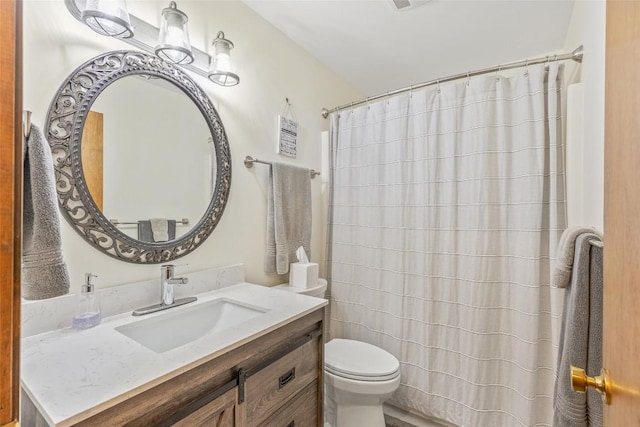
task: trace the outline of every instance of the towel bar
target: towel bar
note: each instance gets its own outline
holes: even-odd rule
[[[271,162],[260,160],[251,156],[246,156],[244,160],[244,163],[247,168],[251,168],[252,167],[254,163],[260,163],[268,165],[271,165]],[[313,179],[317,176],[320,175],[320,172],[313,170],[315,169],[310,169],[310,178]]]
[[[599,240],[591,239],[593,240],[589,240],[589,245],[590,243],[593,247],[594,246],[601,248],[604,248],[604,242],[603,242]]]
[[[137,225],[138,221],[133,222],[131,221],[120,221],[117,219],[111,219],[109,220],[112,224],[117,225]],[[189,224],[189,219],[187,218],[183,218],[180,220],[175,220],[177,225],[178,224],[187,225]]]
[[[25,110],[23,114],[24,115],[23,126],[23,133],[25,138],[28,139],[30,135],[31,120],[32,112],[28,110]]]

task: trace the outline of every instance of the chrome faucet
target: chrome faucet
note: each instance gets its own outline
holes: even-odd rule
[[[143,315],[183,305],[197,300],[197,297],[189,297],[177,299],[174,299],[174,285],[187,284],[189,279],[185,277],[174,277],[175,269],[176,265],[161,265],[161,272],[160,282],[161,292],[161,303],[134,310],[132,314],[135,316]]]
[[[185,277],[179,278],[174,277],[175,267],[174,265],[161,265],[161,276],[160,280],[161,288],[161,305],[171,305],[175,304],[174,296],[174,292],[173,285],[187,284],[189,279]]]

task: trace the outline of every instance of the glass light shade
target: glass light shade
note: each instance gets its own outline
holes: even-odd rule
[[[81,13],[81,18],[84,23],[96,32],[102,35],[110,36],[120,38],[130,38],[134,34],[127,9],[125,0],[87,0],[85,8]]]
[[[176,3],[171,1],[169,7],[162,10],[162,16],[158,42],[155,51],[156,55],[163,59],[176,64],[188,64],[194,61],[190,43],[187,23],[188,19],[187,15],[181,11],[177,9]]]
[[[224,34],[221,30],[213,42],[214,52],[208,77],[213,82],[223,86],[233,86],[239,84],[239,76],[232,72],[232,65],[230,55],[230,51],[234,46],[232,42],[224,38]]]

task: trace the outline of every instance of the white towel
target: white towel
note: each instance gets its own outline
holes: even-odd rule
[[[275,162],[271,165],[271,184],[269,188],[267,220],[267,232],[265,262],[265,272],[269,273],[286,274],[289,270],[289,263],[295,261],[295,252],[298,247],[303,246],[306,252],[310,255],[311,221],[312,223],[310,170]]]
[[[55,180],[51,150],[42,130],[31,124],[28,141],[25,145],[23,154],[24,162],[23,235],[22,278],[22,297],[29,300],[35,300],[51,298],[69,293],[69,278],[67,268],[62,256],[62,246]]]
[[[602,234],[594,228],[590,227],[572,227],[565,229],[558,244],[557,257],[555,266],[551,281],[552,286],[564,289],[568,285],[571,278],[571,274],[574,260],[575,250],[575,243],[578,236],[584,233],[592,233],[602,239]]]
[[[169,235],[168,228],[169,230],[168,220],[163,218],[151,218],[150,220],[151,228],[153,236],[153,242],[164,242],[169,240]]]

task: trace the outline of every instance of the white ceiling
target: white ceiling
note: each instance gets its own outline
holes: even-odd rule
[[[389,0],[243,0],[246,4],[365,95],[369,96],[449,75],[546,54],[563,48],[573,6],[573,0],[511,0],[493,1],[477,0],[473,1],[435,0],[405,11],[395,11]]]

